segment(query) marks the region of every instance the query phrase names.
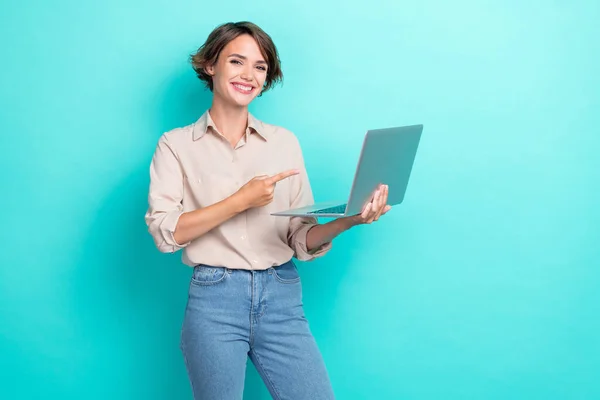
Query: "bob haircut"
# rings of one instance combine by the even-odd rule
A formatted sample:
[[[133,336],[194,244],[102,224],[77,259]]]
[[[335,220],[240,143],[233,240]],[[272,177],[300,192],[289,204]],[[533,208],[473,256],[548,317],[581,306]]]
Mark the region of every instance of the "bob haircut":
[[[283,81],[283,74],[281,68],[281,64],[276,47],[270,36],[259,27],[253,23],[246,21],[225,23],[218,26],[210,33],[205,43],[195,53],[190,56],[190,61],[195,72],[198,78],[205,83],[205,84],[212,93],[213,87],[212,77],[206,73],[205,68],[216,63],[220,54],[227,44],[241,35],[247,34],[254,38],[258,45],[261,52],[267,63],[267,74],[264,86],[260,95],[268,90],[275,84]]]

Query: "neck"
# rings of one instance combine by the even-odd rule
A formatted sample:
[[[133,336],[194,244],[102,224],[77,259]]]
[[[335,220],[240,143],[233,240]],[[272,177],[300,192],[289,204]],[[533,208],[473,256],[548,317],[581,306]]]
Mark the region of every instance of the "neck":
[[[238,142],[245,133],[248,122],[248,108],[243,106],[231,106],[222,102],[217,98],[213,98],[213,102],[209,110],[210,115],[216,126],[218,131],[233,145]]]

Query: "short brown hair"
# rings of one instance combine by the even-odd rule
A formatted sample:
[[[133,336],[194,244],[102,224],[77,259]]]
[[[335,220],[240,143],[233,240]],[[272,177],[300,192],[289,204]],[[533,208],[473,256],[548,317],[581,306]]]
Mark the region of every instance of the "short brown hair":
[[[283,81],[283,74],[281,68],[281,64],[277,49],[270,36],[259,27],[253,23],[247,21],[235,22],[231,22],[222,24],[216,27],[209,35],[205,43],[195,53],[190,56],[190,61],[195,72],[198,78],[203,81],[210,90],[213,91],[213,84],[212,77],[206,73],[205,67],[215,64],[221,52],[228,43],[243,34],[247,34],[255,39],[263,56],[267,63],[267,75],[263,89],[261,93],[267,92],[274,84]]]

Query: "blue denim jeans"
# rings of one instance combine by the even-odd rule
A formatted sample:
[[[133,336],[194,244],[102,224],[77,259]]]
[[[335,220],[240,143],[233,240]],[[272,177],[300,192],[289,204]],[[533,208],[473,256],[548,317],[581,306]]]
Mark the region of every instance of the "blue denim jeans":
[[[194,266],[189,289],[189,296],[182,328],[181,347],[195,399],[210,400],[242,400],[247,357],[249,357],[275,400],[306,400],[335,399],[325,364],[311,331],[303,310],[301,281],[296,267],[291,260],[284,264],[261,271],[242,270],[203,265]]]

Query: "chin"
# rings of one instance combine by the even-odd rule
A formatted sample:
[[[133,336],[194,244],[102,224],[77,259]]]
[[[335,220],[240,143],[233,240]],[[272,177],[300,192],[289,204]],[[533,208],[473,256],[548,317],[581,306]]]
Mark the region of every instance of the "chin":
[[[247,106],[255,99],[253,98],[249,98],[251,99],[246,99],[242,100],[236,99],[234,100],[235,104],[239,105],[240,106]]]
[[[255,96],[251,97],[243,98],[238,97],[240,96],[231,96],[230,98],[230,102],[235,105],[242,107],[248,106],[255,98]]]

